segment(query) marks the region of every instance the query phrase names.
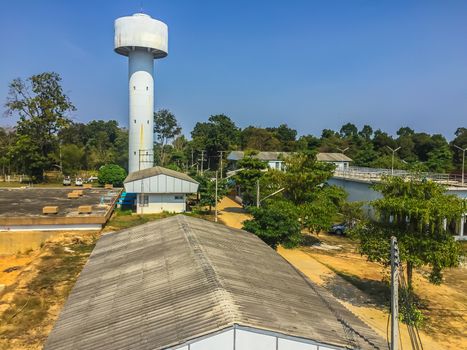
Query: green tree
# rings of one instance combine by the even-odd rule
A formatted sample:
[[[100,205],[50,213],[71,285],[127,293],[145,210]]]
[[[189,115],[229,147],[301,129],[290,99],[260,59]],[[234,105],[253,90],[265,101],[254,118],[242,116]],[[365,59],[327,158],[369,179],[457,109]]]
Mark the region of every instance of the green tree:
[[[171,139],[172,140],[181,133],[181,128],[178,123],[176,119],[175,115],[166,109],[162,109],[155,113],[154,114],[154,131],[159,149],[160,154],[159,157],[161,166],[164,166],[166,162],[166,147]]]
[[[357,128],[354,124],[350,123],[347,123],[343,125],[340,130],[341,137],[350,139],[351,138],[355,137],[358,133],[358,129]]]
[[[238,163],[238,168],[242,170],[237,173],[234,178],[236,183],[241,189],[243,204],[246,206],[255,205],[256,201],[257,183],[261,178],[264,174],[268,166],[267,163],[256,158],[255,159],[254,153],[247,153]]]
[[[61,146],[62,170],[63,174],[68,175],[75,175],[77,171],[82,169],[83,167],[84,152],[84,148],[78,146],[74,144],[66,144]]]
[[[208,206],[210,212],[216,204],[215,185],[215,178],[207,176],[207,172],[201,175],[194,176],[195,180],[199,182],[198,192],[199,196],[199,204],[202,206]],[[228,185],[226,179],[218,179],[217,202],[219,202],[227,195],[228,191]]]
[[[317,161],[315,152],[300,152],[285,158],[285,163],[286,171],[281,173],[279,177],[280,187],[286,188],[283,192],[284,197],[296,205],[301,205],[307,202],[310,202],[316,199],[316,194],[323,189],[323,185],[332,177],[335,167],[333,164]]]
[[[12,159],[11,152],[16,141],[16,134],[14,130],[0,127],[0,162],[1,172],[4,177],[8,174],[11,174],[14,164],[14,160]]]
[[[255,126],[249,126],[241,131],[240,140],[241,138],[241,146],[243,150],[247,150],[268,151],[276,151],[281,150],[281,142],[274,133],[270,131],[263,128],[253,127]]]
[[[126,177],[126,172],[123,168],[118,165],[114,164],[108,164],[100,167],[98,174],[98,182],[102,185],[107,184],[111,184],[117,187],[122,187],[124,181]]]
[[[328,230],[334,222],[345,197],[345,192],[340,188],[332,186],[325,186],[325,187],[316,192],[312,201],[311,200],[306,202],[299,207],[302,226],[310,231],[310,233],[315,232],[317,233]]]
[[[218,169],[219,151],[226,151],[236,149],[239,144],[240,131],[232,120],[227,116],[222,114],[220,115],[214,115],[209,118],[207,122],[197,122],[191,134],[193,143],[192,144],[193,147],[197,152],[196,156],[199,156],[202,149],[206,151],[205,157],[208,161],[211,169]],[[202,167],[206,170],[206,165]]]
[[[459,262],[460,248],[450,232],[444,228],[444,220],[448,223],[457,222],[466,210],[466,205],[465,201],[453,195],[447,195],[443,186],[431,181],[421,180],[415,177],[408,180],[397,177],[388,177],[381,183],[374,186],[376,190],[382,192],[383,198],[370,202],[376,213],[376,219],[360,224],[354,231],[361,244],[361,253],[367,256],[369,260],[379,262],[388,265],[390,236],[394,236],[398,239],[401,261],[406,262],[406,270],[409,289],[412,289],[413,269],[420,266],[428,266],[432,269],[428,280],[436,284],[441,283],[443,269],[457,266]]]
[[[280,143],[280,147],[273,150],[274,151],[285,151],[287,152],[296,150],[296,144],[297,130],[291,128],[286,124],[282,124],[277,127],[271,128],[266,128],[267,131],[271,132]]]
[[[18,78],[13,80],[9,85],[9,91],[6,104],[7,114],[20,116],[16,130],[19,140],[13,149],[14,155],[22,160],[24,170],[31,176],[34,181],[42,181],[44,170],[50,169],[54,163],[54,156],[58,147],[58,132],[70,124],[68,114],[76,109],[64,92],[61,86],[61,78],[58,73],[48,72],[32,76],[25,80]]]
[[[262,207],[250,209],[253,216],[252,220],[245,221],[243,224],[243,229],[255,234],[275,250],[279,244],[287,248],[292,248],[297,246],[301,243],[302,238],[298,214],[298,209],[291,203],[287,201],[273,201]]]

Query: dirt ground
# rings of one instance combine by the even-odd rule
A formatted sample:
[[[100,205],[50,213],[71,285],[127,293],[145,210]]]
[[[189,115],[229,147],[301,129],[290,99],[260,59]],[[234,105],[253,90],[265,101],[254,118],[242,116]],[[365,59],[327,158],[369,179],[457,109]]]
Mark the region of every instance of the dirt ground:
[[[0,256],[0,319],[0,350],[36,350],[41,349],[58,316],[62,306],[78,275],[92,250],[98,233],[94,232],[64,232],[51,237],[39,248],[22,254],[6,255]]]
[[[384,338],[386,338],[388,317],[387,307],[385,307],[387,286],[381,281],[387,277],[387,273],[379,264],[368,262],[356,252],[356,244],[345,238],[332,235],[322,234],[318,237],[312,235],[306,240],[309,245],[296,249],[284,249],[280,247],[277,252],[316,283],[325,287],[343,304],[368,324]],[[467,268],[450,269],[445,274],[445,283],[439,286],[429,284],[423,276],[424,271],[418,271],[414,277],[414,285],[418,296],[426,302],[426,307],[423,311],[427,319],[420,334],[425,350],[456,349],[467,349],[467,296],[465,292],[467,285]],[[250,217],[244,212],[239,204],[229,198],[224,198],[219,206],[221,219],[226,225],[241,229],[243,221]],[[401,324],[402,349],[412,349],[406,327]]]

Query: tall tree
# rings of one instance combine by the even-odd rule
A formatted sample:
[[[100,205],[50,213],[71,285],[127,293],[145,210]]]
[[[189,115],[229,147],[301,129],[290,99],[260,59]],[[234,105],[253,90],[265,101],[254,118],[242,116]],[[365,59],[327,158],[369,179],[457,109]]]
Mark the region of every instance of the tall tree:
[[[58,139],[57,134],[64,128],[70,124],[69,114],[76,109],[68,97],[64,94],[61,84],[61,78],[59,74],[52,72],[47,72],[32,76],[24,80],[19,78],[15,79],[10,83],[6,106],[8,115],[18,115],[17,133],[19,142],[14,146],[14,154],[22,160],[25,171],[31,176],[34,181],[42,181],[44,170],[50,169],[54,162],[54,155],[58,145]]]
[[[295,145],[297,134],[297,130],[291,128],[286,124],[282,124],[277,127],[269,128],[265,129],[270,132],[279,140],[280,144],[280,148],[274,149],[274,151],[294,151],[296,147],[296,143]]]
[[[239,144],[240,131],[232,120],[227,116],[222,114],[220,115],[214,115],[209,118],[207,122],[197,122],[191,134],[193,142],[193,146],[197,151],[198,156],[202,150],[206,151],[205,158],[209,160],[211,169],[217,169],[219,158],[219,151],[229,151],[237,148]],[[202,166],[206,169],[206,166]]]
[[[238,168],[242,170],[237,173],[234,178],[237,185],[241,188],[243,203],[246,206],[255,205],[256,201],[257,183],[265,173],[265,171],[268,167],[267,163],[256,158],[254,153],[247,153],[243,159],[238,162]]]
[[[160,155],[159,156],[160,161],[160,165],[164,166],[166,161],[166,147],[171,139],[172,140],[181,133],[181,128],[178,123],[176,119],[175,115],[166,109],[162,109],[154,114],[154,130],[159,148]]]
[[[241,131],[241,146],[243,150],[271,151],[279,151],[282,147],[281,142],[274,133],[265,129],[251,126],[249,126]]]

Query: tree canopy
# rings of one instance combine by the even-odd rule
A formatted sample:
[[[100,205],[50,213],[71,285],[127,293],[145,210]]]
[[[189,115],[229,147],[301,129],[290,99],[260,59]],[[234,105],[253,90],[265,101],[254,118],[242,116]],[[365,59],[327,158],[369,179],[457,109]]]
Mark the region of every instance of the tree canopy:
[[[266,206],[258,208],[251,208],[253,219],[245,221],[242,228],[255,234],[275,250],[280,244],[287,248],[291,248],[295,247],[301,242],[302,238],[300,230],[299,217],[295,206],[291,203],[287,201],[282,201],[269,202]]]
[[[34,181],[42,181],[44,170],[58,164],[54,158],[54,151],[58,143],[58,132],[70,125],[69,113],[76,109],[64,92],[61,86],[61,78],[58,73],[48,72],[32,76],[25,80],[19,78],[12,81],[9,86],[9,91],[6,104],[8,115],[18,115],[19,119],[16,129],[17,141],[11,148],[11,152],[15,158],[19,160],[24,170]]]
[[[408,180],[398,177],[388,177],[380,184],[375,185],[375,189],[382,192],[383,198],[370,202],[376,213],[375,219],[363,223],[356,228],[354,232],[361,242],[361,252],[367,256],[369,260],[379,262],[386,265],[389,263],[388,256],[390,236],[395,236],[398,240],[401,259],[407,266],[407,277],[409,286],[412,286],[412,273],[414,267],[427,266],[431,269],[429,280],[437,284],[442,281],[442,272],[445,268],[457,266],[459,262],[460,249],[449,230],[449,226],[459,221],[461,216],[466,210],[466,202],[456,196],[445,194],[445,188],[441,185],[431,181],[426,181],[415,176]]]

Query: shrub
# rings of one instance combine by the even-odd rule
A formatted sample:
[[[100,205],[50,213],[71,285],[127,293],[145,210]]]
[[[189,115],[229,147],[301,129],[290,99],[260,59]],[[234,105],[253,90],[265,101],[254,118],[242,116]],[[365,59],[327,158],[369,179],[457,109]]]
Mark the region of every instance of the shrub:
[[[253,220],[244,221],[244,229],[255,234],[275,250],[280,243],[286,248],[292,248],[297,246],[301,243],[302,237],[297,209],[292,203],[285,201],[275,201],[263,207],[250,209],[253,215]]]
[[[107,184],[111,184],[117,187],[122,187],[124,181],[126,177],[126,172],[123,168],[118,165],[114,164],[110,164],[103,166],[99,169],[98,176],[98,182],[102,185]]]

